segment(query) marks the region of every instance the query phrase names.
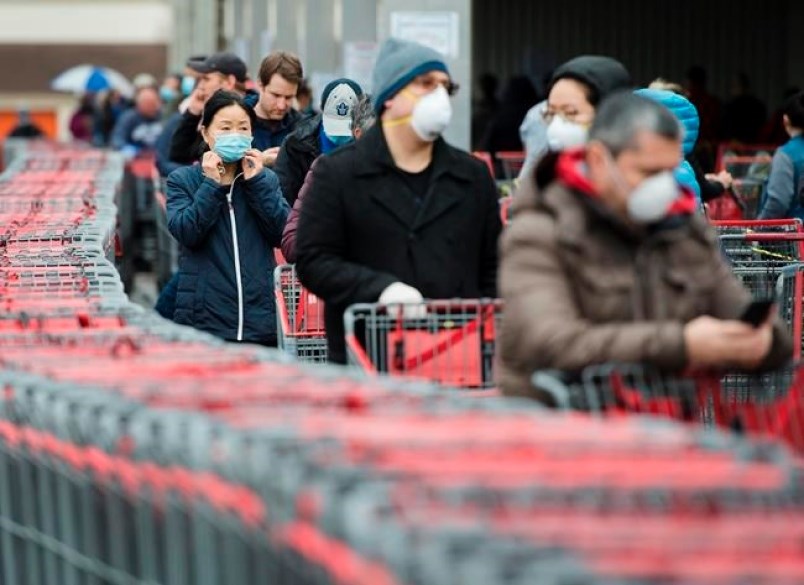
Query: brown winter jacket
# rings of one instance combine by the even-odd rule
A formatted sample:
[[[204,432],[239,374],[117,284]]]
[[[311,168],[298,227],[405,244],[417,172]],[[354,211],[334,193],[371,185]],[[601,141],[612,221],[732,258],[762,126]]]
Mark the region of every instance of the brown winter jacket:
[[[577,371],[587,366],[609,362],[645,363],[669,371],[683,370],[687,361],[683,337],[683,324],[702,314],[724,319],[738,319],[752,298],[733,275],[721,255],[714,232],[701,216],[673,216],[671,225],[651,233],[639,233],[611,215],[594,196],[569,188],[563,180],[554,181],[544,190],[538,190],[531,179],[516,194],[512,222],[502,237],[499,288],[505,304],[500,346],[499,385],[506,395],[533,395],[529,378],[538,369]],[[770,369],[783,365],[791,357],[791,341],[783,325],[776,323],[772,348],[761,368]]]

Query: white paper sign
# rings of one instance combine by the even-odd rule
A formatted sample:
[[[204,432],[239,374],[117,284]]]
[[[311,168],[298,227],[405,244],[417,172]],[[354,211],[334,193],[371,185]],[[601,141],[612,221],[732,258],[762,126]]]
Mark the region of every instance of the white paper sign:
[[[370,93],[372,90],[371,84],[372,78],[372,74],[378,51],[378,44],[374,42],[344,42],[344,77],[351,79],[357,82],[365,92]]]
[[[459,55],[459,14],[455,12],[391,12],[390,31],[391,36],[405,40],[414,41],[434,49],[451,59],[457,59]]]

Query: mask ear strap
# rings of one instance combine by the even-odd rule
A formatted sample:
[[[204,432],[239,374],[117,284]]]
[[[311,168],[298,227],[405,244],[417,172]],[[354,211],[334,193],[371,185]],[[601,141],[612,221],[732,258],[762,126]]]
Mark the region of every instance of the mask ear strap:
[[[403,117],[390,120],[383,121],[382,124],[383,127],[394,127],[409,124],[412,119],[412,115],[408,115]]]

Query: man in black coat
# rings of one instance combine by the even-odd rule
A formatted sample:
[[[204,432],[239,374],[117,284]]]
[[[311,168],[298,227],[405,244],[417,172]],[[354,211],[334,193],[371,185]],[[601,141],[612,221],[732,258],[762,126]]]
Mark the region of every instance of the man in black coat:
[[[302,209],[297,239],[297,269],[303,284],[326,302],[326,325],[331,362],[346,363],[343,311],[353,303],[414,304],[428,299],[496,297],[497,241],[501,228],[495,185],[484,163],[447,144],[441,137],[451,118],[450,94],[457,90],[439,53],[416,43],[391,39],[382,47],[374,72],[374,106],[382,122],[367,132],[363,139],[319,159],[313,172],[312,188]]]

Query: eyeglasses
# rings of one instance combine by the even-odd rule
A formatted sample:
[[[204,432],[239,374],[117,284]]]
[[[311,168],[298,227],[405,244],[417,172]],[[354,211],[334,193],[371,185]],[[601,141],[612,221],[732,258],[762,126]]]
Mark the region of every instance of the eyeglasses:
[[[436,90],[438,86],[442,86],[447,92],[449,96],[453,96],[457,94],[460,88],[459,84],[452,82],[454,81],[440,79],[433,77],[419,77],[412,82],[415,86],[419,87],[424,91],[421,93],[429,93]]]
[[[576,122],[579,118],[583,116],[581,113],[576,110],[567,110],[561,111],[545,109],[541,112],[541,116],[544,121],[549,124],[557,116],[559,116],[565,120],[571,122]]]

